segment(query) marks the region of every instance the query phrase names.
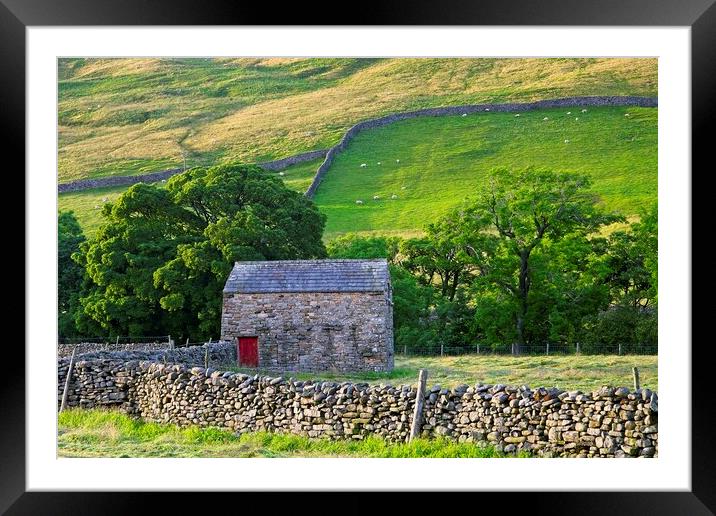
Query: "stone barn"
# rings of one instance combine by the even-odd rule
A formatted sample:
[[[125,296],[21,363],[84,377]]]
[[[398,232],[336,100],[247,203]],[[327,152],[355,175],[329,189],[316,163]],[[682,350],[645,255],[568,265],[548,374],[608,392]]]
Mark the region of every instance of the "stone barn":
[[[335,372],[392,371],[394,363],[392,293],[387,261],[383,259],[369,260],[315,260],[236,262],[224,288],[221,328],[221,339],[236,343],[239,365],[277,371],[330,371]]]

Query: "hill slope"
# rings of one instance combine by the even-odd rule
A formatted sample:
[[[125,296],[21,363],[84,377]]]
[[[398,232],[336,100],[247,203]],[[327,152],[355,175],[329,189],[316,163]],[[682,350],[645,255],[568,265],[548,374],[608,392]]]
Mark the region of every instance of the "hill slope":
[[[82,178],[147,172],[180,166],[186,158],[188,166],[230,160],[261,161],[333,145],[348,127],[361,120],[393,112],[428,107],[470,103],[520,101],[579,95],[657,95],[657,59],[230,59],[191,59],[60,59],[58,113],[59,137],[58,175],[61,182]]]
[[[595,107],[586,110],[561,108],[524,112],[517,116],[512,113],[483,113],[471,115],[413,119],[359,133],[344,152],[338,155],[319,188],[314,200],[327,217],[326,238],[349,231],[410,233],[417,231],[458,205],[467,197],[474,196],[492,168],[502,166],[519,168],[531,165],[585,174],[592,179],[592,190],[599,195],[604,208],[627,216],[636,214],[657,200],[657,108]]]

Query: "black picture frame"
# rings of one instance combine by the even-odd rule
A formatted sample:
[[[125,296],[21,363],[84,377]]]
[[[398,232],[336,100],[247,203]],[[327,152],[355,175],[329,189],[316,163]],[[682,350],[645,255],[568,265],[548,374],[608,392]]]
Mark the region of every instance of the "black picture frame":
[[[690,26],[692,41],[692,182],[697,169],[706,174],[712,145],[708,129],[714,119],[716,83],[716,0],[598,0],[576,3],[563,0],[501,0],[429,2],[416,0],[409,2],[388,2],[351,9],[350,25],[472,25],[635,26]],[[127,0],[123,1],[95,0],[0,0],[0,95],[7,156],[15,154],[20,167],[24,167],[25,103],[25,31],[28,26],[141,25],[318,25],[349,25],[340,10],[300,3],[288,4],[171,0]],[[206,508],[206,503],[238,502],[242,511],[275,503],[275,499],[241,494],[198,493],[58,492],[27,492],[25,485],[25,357],[21,346],[7,346],[3,357],[14,366],[5,368],[0,376],[3,409],[0,418],[0,511],[15,514],[105,514],[134,513],[161,497],[162,512],[188,512],[193,506]],[[716,510],[716,480],[711,425],[711,390],[706,383],[712,374],[714,348],[706,339],[691,347],[692,375],[691,396],[692,490],[688,492],[619,492],[479,493],[470,503],[478,502],[486,510],[493,501],[514,511],[547,512],[554,514],[713,514]],[[355,492],[343,498],[340,511],[362,512],[364,495]],[[291,505],[295,511],[327,508],[322,501],[314,506],[297,501],[293,492]],[[403,511],[416,502],[423,505],[429,497],[416,495],[402,501]],[[692,252],[692,270],[697,270],[699,255]],[[560,490],[559,479],[555,477],[554,490]],[[685,346],[689,343],[666,343]]]

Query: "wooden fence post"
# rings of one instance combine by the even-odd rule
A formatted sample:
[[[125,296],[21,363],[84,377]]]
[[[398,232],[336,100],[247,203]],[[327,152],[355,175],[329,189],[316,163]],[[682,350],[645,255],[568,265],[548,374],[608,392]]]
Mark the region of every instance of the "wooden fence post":
[[[580,345],[578,341],[576,344],[576,354],[579,355],[580,353]]]
[[[633,367],[632,370],[633,373],[634,389],[636,391],[640,389],[640,383],[639,372],[637,367]]]
[[[477,343],[476,348],[476,352],[479,356],[480,352],[480,347],[479,343]]]
[[[622,345],[620,342],[618,345],[618,355],[621,355],[622,353]]]
[[[75,354],[77,346],[75,346],[72,353],[69,364],[65,383],[59,412],[62,412],[66,407],[68,394],[69,390],[69,386],[71,381],[71,377],[73,370]]]
[[[119,339],[120,338],[118,334],[116,338],[115,346],[118,346],[119,340]]]
[[[408,344],[404,345],[404,355],[407,356],[407,345]]]
[[[549,342],[547,342],[546,345],[546,355],[549,355]]]
[[[440,353],[441,357],[445,356],[444,355],[444,346],[441,342]]]
[[[408,442],[410,442],[419,435],[422,422],[422,415],[427,377],[428,375],[427,370],[421,369],[419,372],[418,383],[416,396],[413,417]]]

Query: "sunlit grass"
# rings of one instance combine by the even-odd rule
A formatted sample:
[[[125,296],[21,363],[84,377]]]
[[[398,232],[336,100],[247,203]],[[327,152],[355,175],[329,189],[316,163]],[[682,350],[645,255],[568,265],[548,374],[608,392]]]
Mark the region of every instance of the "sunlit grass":
[[[299,373],[285,372],[284,376],[303,380],[314,379],[362,382],[374,384],[416,384],[419,370],[428,369],[428,384],[454,387],[461,384],[473,385],[479,382],[488,384],[527,385],[531,387],[556,387],[566,390],[579,390],[590,392],[604,385],[633,387],[632,367],[639,367],[641,387],[658,391],[658,357],[654,355],[621,355],[537,356],[523,356],[476,354],[453,357],[427,356],[405,356],[399,353],[395,359],[395,368],[389,373],[376,373],[372,372],[348,374],[332,373]],[[254,374],[255,370],[225,366],[226,369]]]
[[[375,436],[369,436],[361,440],[342,440],[314,439],[298,435],[260,432],[237,435],[227,429],[191,427],[181,428],[174,425],[152,423],[131,418],[119,411],[70,409],[58,414],[58,456],[65,457],[306,457],[327,457],[454,458],[465,457],[478,458],[505,457],[492,447],[470,443],[458,443],[445,439],[417,439],[409,443],[392,443]],[[523,452],[518,457],[529,456]]]
[[[327,218],[326,236],[331,237],[348,232],[406,232],[419,230],[457,206],[467,198],[476,196],[492,168],[533,166],[584,174],[592,179],[592,188],[604,209],[631,217],[657,200],[657,110],[653,108],[602,107],[589,109],[584,113],[574,107],[524,112],[517,118],[514,113],[483,113],[471,115],[413,119],[359,133],[344,152],[339,154],[323,180],[314,200]]]
[[[179,166],[186,155],[190,167],[223,160],[264,161],[334,145],[349,126],[363,120],[393,112],[435,106],[490,102],[524,101],[580,95],[657,95],[657,59],[487,59],[353,59],[335,58],[313,59],[63,59],[59,61],[58,110],[58,174],[61,182],[88,177],[134,174]]]

